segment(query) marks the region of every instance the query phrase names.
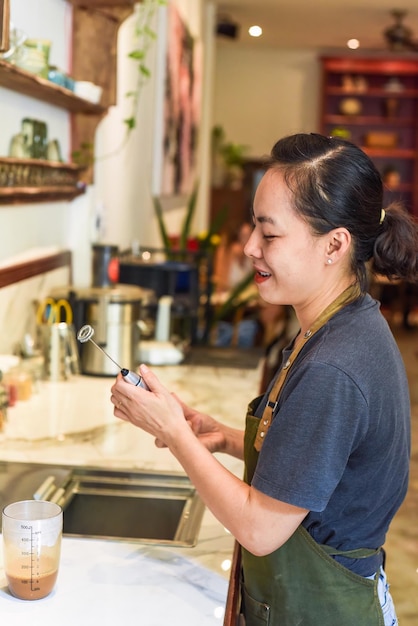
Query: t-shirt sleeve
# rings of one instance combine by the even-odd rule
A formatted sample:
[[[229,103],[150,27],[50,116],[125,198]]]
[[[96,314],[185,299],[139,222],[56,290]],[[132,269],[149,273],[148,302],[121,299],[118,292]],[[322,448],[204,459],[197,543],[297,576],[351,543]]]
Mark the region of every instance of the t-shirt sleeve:
[[[323,511],[348,465],[355,462],[355,450],[368,429],[368,413],[365,399],[355,382],[345,373],[333,365],[317,362],[310,362],[291,373],[281,393],[279,406],[262,446],[252,484],[256,489],[273,498],[317,512]]]

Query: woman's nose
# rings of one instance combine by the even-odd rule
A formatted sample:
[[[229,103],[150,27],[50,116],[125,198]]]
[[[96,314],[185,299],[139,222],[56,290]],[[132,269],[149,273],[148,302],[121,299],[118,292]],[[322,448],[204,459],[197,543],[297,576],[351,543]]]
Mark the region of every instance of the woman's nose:
[[[257,244],[256,243],[257,239],[255,230],[253,230],[248,239],[244,247],[244,254],[248,257],[256,257],[259,253],[257,252],[258,248]]]

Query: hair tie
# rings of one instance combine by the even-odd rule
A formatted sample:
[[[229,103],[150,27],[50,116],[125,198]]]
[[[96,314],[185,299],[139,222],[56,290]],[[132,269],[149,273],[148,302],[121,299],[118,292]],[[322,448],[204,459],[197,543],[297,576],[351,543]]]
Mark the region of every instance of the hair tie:
[[[385,218],[386,213],[384,209],[382,209],[381,212],[380,220],[379,224],[382,224]]]

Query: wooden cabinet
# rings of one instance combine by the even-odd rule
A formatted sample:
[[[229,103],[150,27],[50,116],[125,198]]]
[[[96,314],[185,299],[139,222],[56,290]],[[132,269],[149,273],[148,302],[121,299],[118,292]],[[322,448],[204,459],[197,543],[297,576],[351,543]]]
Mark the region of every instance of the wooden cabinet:
[[[133,11],[136,0],[65,0],[73,6],[72,51],[72,76],[77,80],[90,81],[103,87],[101,103],[97,105],[78,97],[70,91],[42,78],[15,67],[4,61],[0,61],[0,86],[38,99],[69,111],[71,115],[71,125],[72,151],[93,150],[96,127],[111,105],[116,103],[116,71],[117,33],[120,25]],[[85,184],[92,182],[93,173],[92,165],[88,163],[87,167],[79,168],[79,180],[72,185],[26,186],[17,187],[13,184],[0,184],[0,204],[19,202],[38,202],[47,199],[70,199],[84,192]],[[56,179],[62,181],[62,172],[67,168],[67,175],[73,175],[75,166],[71,164],[59,164]],[[2,159],[3,173],[10,178],[8,171],[16,167],[12,160]],[[49,170],[55,166],[50,163],[40,162],[36,166]],[[13,173],[10,177],[15,180]]]
[[[322,94],[320,127],[323,134],[330,135],[339,135],[352,141],[361,147],[374,161],[384,180],[385,204],[398,199],[402,201],[409,211],[418,217],[418,59],[397,57],[322,57]]]
[[[90,81],[101,86],[103,90],[101,104],[106,110],[116,103],[116,74],[117,52],[117,36],[120,25],[133,11],[138,0],[67,0],[73,7],[72,66],[72,75],[75,80]],[[72,144],[74,151],[87,146],[87,150],[94,145],[94,137],[97,126],[104,114],[99,112],[92,114],[87,109],[72,115]],[[83,178],[90,183],[93,177],[91,164]]]
[[[247,222],[252,220],[252,209],[254,196],[257,186],[265,171],[265,159],[247,159],[244,164],[244,174],[242,184],[239,188],[223,187],[212,187],[210,198],[210,222],[216,220],[220,212],[226,216],[225,222],[220,230],[225,233],[230,237],[237,233],[239,228],[243,222]]]
[[[249,213],[246,209],[246,196],[244,188],[237,189],[233,189],[225,187],[214,187],[211,189],[210,204],[210,219],[211,223],[219,218],[219,214],[225,215],[225,220],[220,231],[225,233],[230,237],[237,232],[239,225],[244,222]]]

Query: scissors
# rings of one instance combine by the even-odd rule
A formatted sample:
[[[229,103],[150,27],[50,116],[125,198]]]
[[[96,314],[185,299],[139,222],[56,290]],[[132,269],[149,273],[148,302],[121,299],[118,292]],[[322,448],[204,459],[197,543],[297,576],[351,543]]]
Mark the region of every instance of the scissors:
[[[67,300],[63,299],[54,300],[53,298],[47,297],[39,306],[37,312],[37,324],[54,324],[63,321],[70,325],[72,324],[73,318],[72,310],[70,304]]]

